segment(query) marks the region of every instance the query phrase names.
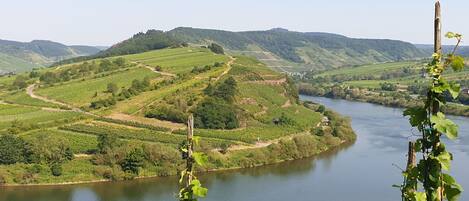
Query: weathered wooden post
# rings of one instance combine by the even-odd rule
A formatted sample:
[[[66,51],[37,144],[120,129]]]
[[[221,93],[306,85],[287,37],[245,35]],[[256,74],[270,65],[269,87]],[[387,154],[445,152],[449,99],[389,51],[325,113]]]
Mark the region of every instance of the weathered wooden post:
[[[435,9],[434,28],[434,53],[440,55],[439,60],[441,63],[442,54],[441,35],[441,26],[442,28],[441,21],[441,11],[440,4],[439,0],[437,0],[435,4]],[[431,113],[433,114],[437,114],[438,113],[440,109],[439,102],[437,101],[433,101],[432,105],[432,109]]]
[[[414,167],[415,167],[416,163],[416,158],[415,147],[415,143],[413,142],[409,142],[408,153],[407,170],[409,170]]]
[[[188,174],[186,182],[186,187],[189,187],[190,183],[191,184],[193,177],[192,179],[193,161],[194,163],[192,155],[193,153],[193,124],[194,118],[193,120],[193,115],[191,114],[188,119],[187,126],[187,150],[186,167],[188,172],[190,172],[190,174]]]

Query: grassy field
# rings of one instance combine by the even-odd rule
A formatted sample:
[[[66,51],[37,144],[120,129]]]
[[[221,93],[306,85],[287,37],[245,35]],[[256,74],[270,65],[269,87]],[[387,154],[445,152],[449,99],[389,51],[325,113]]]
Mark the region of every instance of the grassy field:
[[[54,126],[58,124],[63,123],[71,122],[75,119],[85,118],[85,116],[79,113],[75,112],[53,111],[43,110],[39,108],[34,107],[20,106],[12,105],[0,104],[0,130],[3,130],[11,126],[12,122],[18,121],[24,124],[31,125],[39,127],[43,127]]]
[[[206,65],[212,65],[216,62],[226,62],[230,59],[224,55],[218,55],[213,53],[209,50],[205,48],[177,48],[175,49],[168,49],[148,52],[140,54],[131,55],[124,57],[128,60],[144,64],[153,67],[160,66],[164,72],[168,72],[176,74],[181,73],[186,73],[191,71],[194,66],[202,67]]]
[[[353,67],[342,68],[334,70],[327,71],[319,74],[316,76],[322,76],[345,75],[352,76],[355,75],[380,75],[385,72],[388,71],[396,70],[401,69],[406,67],[415,68],[422,68],[426,65],[421,62],[416,62],[410,61],[408,62],[396,62],[377,64],[366,65]]]
[[[110,94],[105,92],[109,83],[115,83],[119,88],[124,87],[129,87],[134,79],[142,80],[146,77],[155,78],[159,76],[159,75],[146,68],[140,67],[138,68],[134,68],[127,71],[120,71],[104,77],[93,78],[88,78],[84,80],[75,80],[55,86],[37,89],[37,94],[77,106],[88,106],[90,102],[110,96]],[[94,96],[97,92],[98,96]]]

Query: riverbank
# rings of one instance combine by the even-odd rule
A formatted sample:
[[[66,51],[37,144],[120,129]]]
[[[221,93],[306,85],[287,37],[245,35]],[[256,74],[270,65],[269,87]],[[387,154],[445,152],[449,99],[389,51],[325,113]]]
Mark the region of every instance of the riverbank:
[[[350,125],[350,120],[341,116],[334,112],[329,111],[324,111],[324,115],[328,117],[326,132],[317,133],[317,129],[309,132],[293,135],[289,137],[282,138],[267,146],[257,148],[225,150],[225,151],[206,150],[202,147],[199,147],[200,151],[204,151],[207,155],[208,159],[207,166],[195,169],[199,172],[207,172],[222,171],[256,167],[311,157],[348,143],[354,143],[356,136]],[[155,152],[162,155],[153,157],[161,159],[157,161],[160,164],[145,164],[140,169],[138,175],[129,175],[117,170],[117,167],[111,167],[103,165],[96,165],[96,156],[91,156],[87,158],[76,158],[63,164],[63,175],[56,177],[51,176],[51,173],[46,164],[40,165],[34,164],[23,164],[3,165],[0,169],[0,180],[4,186],[48,186],[71,185],[87,183],[95,183],[158,177],[172,176],[177,175],[184,165],[184,161],[180,159],[175,148],[167,146],[158,145],[156,150],[163,150]]]
[[[393,92],[395,93],[379,93],[371,91],[364,89],[350,89],[338,87],[329,88],[326,91],[325,88],[311,85],[307,84],[302,84],[299,89],[301,95],[314,96],[330,98],[335,99],[339,99],[362,102],[382,105],[384,106],[402,108],[407,108],[421,106],[423,105],[424,101],[419,98],[411,96],[405,93]],[[449,102],[448,104],[441,108],[445,113],[451,115],[469,117],[469,106],[460,104],[452,103]]]

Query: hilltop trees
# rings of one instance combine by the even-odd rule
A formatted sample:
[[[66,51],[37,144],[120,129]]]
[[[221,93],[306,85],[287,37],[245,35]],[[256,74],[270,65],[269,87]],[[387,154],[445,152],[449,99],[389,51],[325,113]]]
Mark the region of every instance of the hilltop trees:
[[[213,43],[207,47],[213,52],[217,54],[224,54],[224,50],[223,47],[215,43]]]
[[[222,129],[233,129],[239,127],[239,122],[236,115],[236,107],[232,103],[237,90],[237,85],[236,80],[232,77],[226,78],[226,80],[214,87],[213,85],[209,84],[205,90],[204,88],[204,93],[208,96],[205,100],[198,104],[194,112],[195,120],[194,125],[199,128]]]

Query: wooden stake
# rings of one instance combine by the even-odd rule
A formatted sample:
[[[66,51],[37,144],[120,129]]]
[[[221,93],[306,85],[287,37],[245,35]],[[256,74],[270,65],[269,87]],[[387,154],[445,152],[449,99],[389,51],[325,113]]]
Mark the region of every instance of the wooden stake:
[[[187,187],[191,184],[192,180],[193,164],[193,160],[192,156],[193,150],[193,115],[191,114],[188,119],[187,126],[187,144],[188,142],[187,149],[187,156],[186,163],[187,171],[191,174],[188,174],[188,177],[186,183],[186,187]]]
[[[407,170],[409,170],[414,167],[415,167],[416,163],[416,158],[415,147],[415,143],[413,142],[409,142],[408,153]]]
[[[441,26],[442,28],[441,21],[441,11],[440,4],[439,0],[437,0],[435,4],[435,10],[434,29],[434,53],[439,54],[440,56],[440,63],[441,61],[442,52],[441,37]],[[431,113],[433,114],[437,114],[439,112],[440,108],[440,106],[438,102],[433,100]]]

